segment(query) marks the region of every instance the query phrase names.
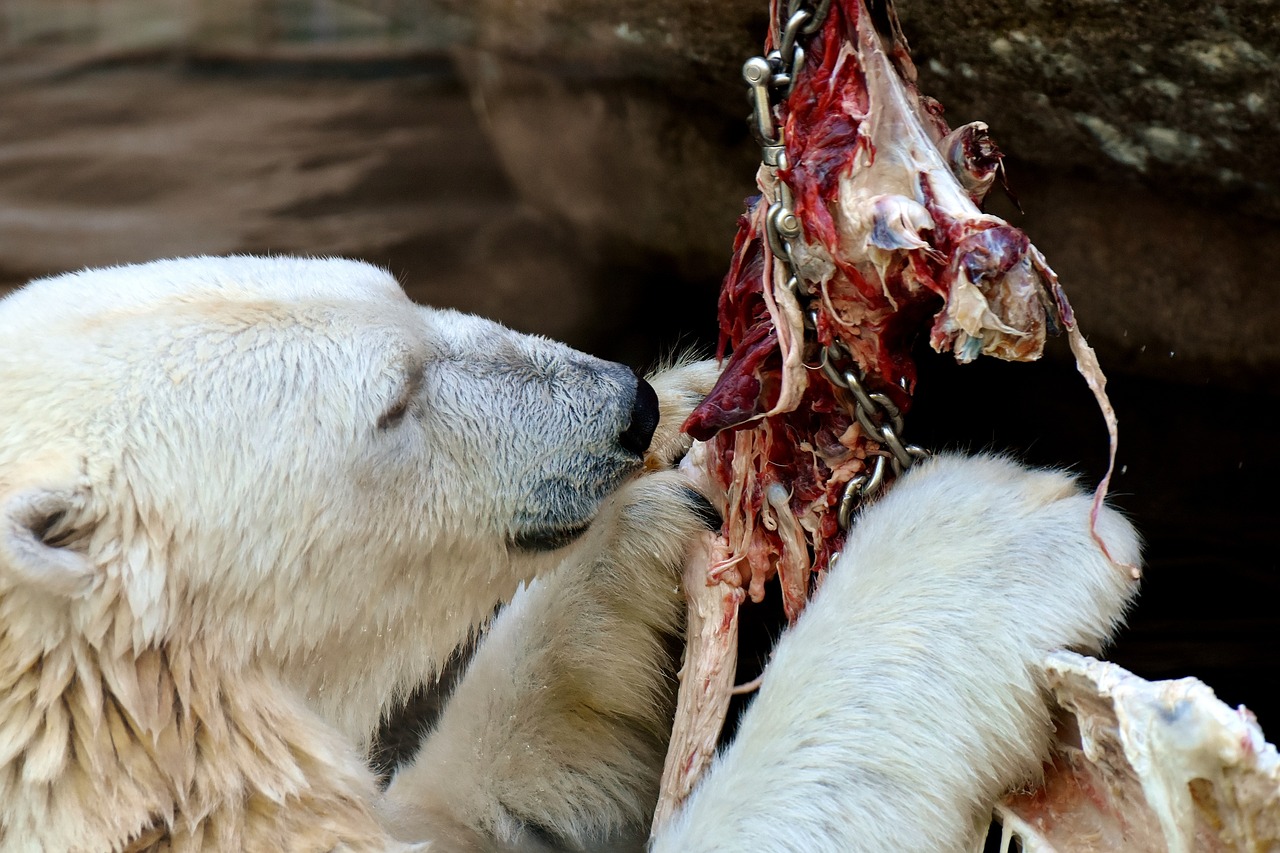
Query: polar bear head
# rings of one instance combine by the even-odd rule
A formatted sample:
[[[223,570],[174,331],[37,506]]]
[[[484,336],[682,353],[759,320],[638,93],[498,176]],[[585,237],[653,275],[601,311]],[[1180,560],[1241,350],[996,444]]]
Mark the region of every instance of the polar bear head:
[[[0,625],[25,625],[46,644],[68,633],[107,643],[106,632],[137,649],[199,638],[229,660],[265,657],[292,673],[334,722],[358,738],[368,733],[381,696],[427,674],[467,631],[588,526],[605,498],[638,469],[658,416],[653,391],[625,368],[477,318],[414,306],[387,272],[353,261],[239,257],[186,259],[82,272],[36,281],[0,303]],[[371,692],[364,703],[346,701],[353,688]]]

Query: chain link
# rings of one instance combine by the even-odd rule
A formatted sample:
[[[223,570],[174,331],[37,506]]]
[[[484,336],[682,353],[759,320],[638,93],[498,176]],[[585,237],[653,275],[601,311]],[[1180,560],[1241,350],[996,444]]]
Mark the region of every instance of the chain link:
[[[896,477],[928,453],[920,446],[905,444],[901,437],[904,425],[901,411],[885,393],[868,393],[847,346],[838,338],[821,351],[821,368],[827,379],[847,397],[846,405],[861,427],[865,437],[881,445],[887,453],[874,455],[869,472],[860,473],[848,482],[838,504],[837,517],[842,530],[848,528],[853,512],[861,502],[875,495],[886,482],[891,468]],[[806,56],[799,39],[817,32],[827,15],[832,1],[788,0],[784,20],[779,21],[778,49],[750,59],[743,66],[743,77],[749,88],[753,132],[761,146],[763,164],[774,173],[788,168],[784,129],[775,123],[774,107],[791,94]],[[789,187],[779,178],[775,181],[776,193],[765,215],[766,241],[772,256],[780,260],[786,272],[785,287],[804,309],[806,341],[817,344],[817,310],[794,261],[793,242],[802,238],[802,225],[793,208],[794,201]]]

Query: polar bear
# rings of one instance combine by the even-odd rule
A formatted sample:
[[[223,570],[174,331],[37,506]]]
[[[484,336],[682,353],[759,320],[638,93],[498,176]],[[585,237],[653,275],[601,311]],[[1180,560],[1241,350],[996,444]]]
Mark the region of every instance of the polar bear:
[[[356,261],[242,257],[182,259],[39,279],[0,302],[0,732],[0,850],[357,850],[624,849],[644,844],[671,710],[682,605],[676,571],[690,540],[707,526],[706,504],[670,466],[688,446],[677,426],[716,376],[710,364],[685,365],[643,382],[625,368],[469,316],[412,305],[388,273]],[[1026,470],[1006,460],[942,458],[911,474],[861,518],[843,558],[800,623],[786,635],[738,737],[672,826],[652,843],[659,850],[769,849],[874,849],[884,839],[930,839],[908,849],[957,849],[992,798],[1035,771],[1050,727],[1032,664],[1051,647],[1098,648],[1112,632],[1134,590],[1089,532],[1088,500],[1064,474]],[[381,716],[437,673],[452,652],[506,602],[436,726],[384,793],[378,791],[364,755]],[[1137,538],[1123,518],[1106,509],[1096,528],[1116,561],[1137,563]]]

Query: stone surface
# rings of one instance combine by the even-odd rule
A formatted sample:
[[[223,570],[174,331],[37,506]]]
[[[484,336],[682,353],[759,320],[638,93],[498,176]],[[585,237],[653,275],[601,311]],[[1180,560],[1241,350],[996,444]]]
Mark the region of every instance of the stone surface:
[[[984,119],[1008,154],[1011,183],[1027,216],[1009,215],[1045,250],[1077,304],[1083,325],[1109,364],[1153,375],[1194,379],[1227,370],[1234,385],[1279,388],[1280,343],[1272,333],[1280,284],[1274,274],[1280,254],[1280,77],[1270,72],[1280,51],[1280,3],[1244,2],[1172,9],[1160,3],[919,1],[898,4],[920,71],[920,87],[946,104],[952,124]],[[474,39],[462,52],[466,76],[505,169],[529,203],[568,223],[585,242],[674,257],[691,278],[710,280],[724,268],[725,247],[743,196],[750,192],[755,153],[746,130],[740,63],[758,49],[765,27],[764,2],[667,0],[625,5],[588,0],[482,0],[453,7],[472,16]]]
[[[1077,167],[1170,192],[1175,200],[1203,199],[1274,217],[1280,212],[1280,78],[1274,73],[1280,58],[1280,3],[1263,0],[1229,0],[1207,4],[1171,4],[1154,0],[1121,3],[1098,0],[972,2],[964,0],[931,3],[905,0],[898,5],[925,86],[962,122],[982,115],[997,126],[1006,149],[1021,159],[1063,171]]]
[[[946,104],[955,124],[981,117],[996,126],[1007,150],[1026,162],[1097,170],[1108,176],[1136,173],[1158,187],[1170,178],[1275,216],[1280,212],[1280,81],[1274,70],[1280,58],[1280,4],[1274,0],[1227,0],[1209,5],[1172,5],[1156,0],[1122,3],[1105,0],[899,0],[897,8],[920,72],[921,88]],[[594,0],[446,0],[445,5],[472,19],[476,49],[511,60],[523,60],[564,79],[647,81],[663,88],[677,110],[699,103],[716,114],[735,118],[741,110],[739,72],[743,60],[759,51],[767,23],[764,0],[661,0],[627,5]]]
[[[0,73],[0,292],[31,277],[87,266],[136,262],[164,256],[261,252],[348,255],[388,265],[418,299],[497,317],[513,325],[593,346],[601,336],[623,336],[624,319],[602,315],[590,264],[562,225],[521,204],[501,170],[454,76],[428,70],[378,79],[273,72],[248,78],[241,72],[214,72],[161,63],[134,67]]]

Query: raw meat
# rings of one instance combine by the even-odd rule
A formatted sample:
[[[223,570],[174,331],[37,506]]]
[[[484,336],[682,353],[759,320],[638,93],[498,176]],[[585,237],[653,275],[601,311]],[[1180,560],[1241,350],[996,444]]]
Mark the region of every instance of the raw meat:
[[[713,568],[713,579],[743,586],[759,602],[767,580],[779,575],[786,612],[794,620],[844,539],[837,510],[850,481],[867,472],[874,456],[890,453],[853,415],[850,394],[831,379],[849,371],[901,413],[908,411],[917,373],[910,357],[913,340],[927,331],[931,345],[966,363],[982,353],[1016,361],[1039,358],[1047,333],[1067,328],[1080,357],[1094,366],[1057,277],[1023,232],[978,207],[1002,172],[1001,155],[980,121],[952,131],[942,119],[940,105],[916,91],[915,74],[890,6],[878,21],[860,0],[834,0],[824,23],[805,46],[806,57],[790,95],[776,107],[775,122],[783,129],[786,163],[777,169],[762,165],[757,181],[761,191],[743,215],[719,304],[721,357],[728,357],[721,381],[685,424],[687,432],[711,445],[712,477],[724,490],[728,559]],[[801,233],[790,242],[789,258],[778,256],[766,235],[769,208],[791,198]],[[1103,400],[1101,372],[1094,370],[1091,382]]]

